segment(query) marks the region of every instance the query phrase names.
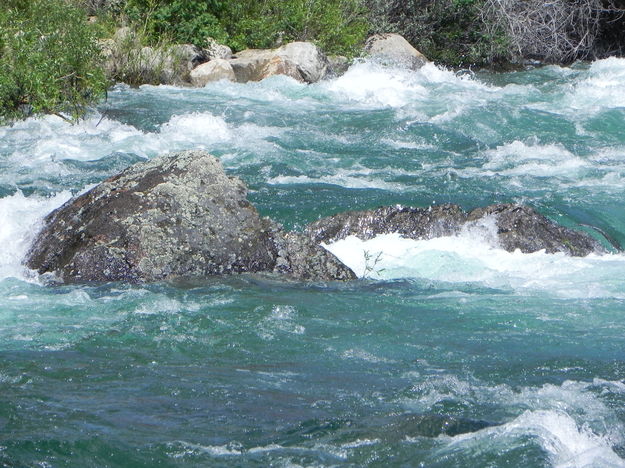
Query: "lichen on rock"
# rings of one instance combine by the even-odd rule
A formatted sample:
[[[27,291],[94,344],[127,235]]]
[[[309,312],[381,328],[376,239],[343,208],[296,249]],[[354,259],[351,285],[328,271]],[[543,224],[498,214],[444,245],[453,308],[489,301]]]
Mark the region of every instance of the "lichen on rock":
[[[281,272],[295,278],[319,281],[351,278],[353,273],[332,255],[305,238],[299,240],[299,247],[316,253],[315,259],[286,254],[287,264],[276,269],[281,245],[292,245],[287,235],[270,219],[261,217],[247,198],[247,188],[241,180],[227,175],[218,160],[204,151],[187,151],[156,158],[130,167],[118,175],[110,178],[51,213],[26,258],[26,265],[40,273],[52,272],[66,282],[83,281],[152,281],[182,277],[197,277],[246,272]],[[305,262],[310,262],[310,272]]]

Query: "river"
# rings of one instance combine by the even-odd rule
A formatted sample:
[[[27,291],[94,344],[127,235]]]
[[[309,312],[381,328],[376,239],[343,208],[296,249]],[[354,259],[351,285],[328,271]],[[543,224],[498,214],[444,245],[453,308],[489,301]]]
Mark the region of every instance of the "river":
[[[428,64],[417,73],[358,62],[342,77],[307,86],[281,76],[250,84],[218,82],[201,89],[115,85],[106,101],[75,126],[57,117],[31,118],[0,130],[0,465],[10,467],[186,467],[190,466],[365,467],[625,467],[625,256],[611,247],[625,244],[625,59],[612,58],[570,67],[549,66],[511,73],[453,72]],[[226,171],[243,179],[258,210],[292,229],[339,211],[398,204],[421,206],[454,202],[468,209],[493,203],[522,202],[564,225],[589,232],[613,252],[578,259],[559,254],[507,252],[498,247],[492,226],[486,224],[452,237],[418,241],[387,235],[364,242],[352,237],[327,246],[361,277],[352,283],[306,284],[253,275],[153,284],[50,285],[20,264],[45,215],[75,195],[134,163],[169,151],[202,147],[221,159]]]

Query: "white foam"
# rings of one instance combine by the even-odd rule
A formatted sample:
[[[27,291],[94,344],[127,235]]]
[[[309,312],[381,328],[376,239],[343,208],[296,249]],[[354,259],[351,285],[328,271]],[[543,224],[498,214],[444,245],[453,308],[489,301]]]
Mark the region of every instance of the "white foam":
[[[345,351],[341,354],[341,358],[349,360],[361,360],[366,362],[375,363],[388,363],[394,361],[381,357],[379,357],[371,353],[359,348],[353,348]]]
[[[562,176],[575,177],[580,173],[580,169],[588,168],[592,165],[587,161],[572,153],[560,144],[550,144],[542,145],[537,142],[528,143],[519,141],[515,141],[482,153],[487,158],[487,162],[483,165],[481,171],[482,175],[490,175],[495,174],[507,176],[538,176],[542,177],[553,176]]]
[[[301,175],[277,176],[270,178],[267,182],[273,185],[322,184],[335,185],[347,188],[363,188],[376,189],[400,192],[412,192],[422,190],[422,186],[412,180],[410,184],[399,183],[392,180],[392,178],[415,175],[409,171],[391,167],[386,167],[375,169],[371,169],[357,163],[348,168],[340,167],[345,163],[339,158],[330,158],[315,154],[315,158],[309,158],[307,162],[314,161],[311,170],[315,173],[308,175]],[[320,171],[325,173],[315,174]]]
[[[527,254],[518,251],[510,252],[498,248],[493,222],[468,227],[456,236],[435,238],[430,240],[415,240],[403,238],[398,234],[380,235],[367,241],[351,236],[331,244],[323,246],[347,265],[361,278],[385,279],[414,278],[457,283],[478,283],[489,287],[511,289],[532,294],[537,290],[562,297],[575,298],[608,297],[625,298],[625,256],[621,254],[605,255],[592,254],[586,257],[571,257],[561,253],[547,254],[543,251]]]
[[[368,62],[355,64],[342,76],[325,84],[325,88],[333,93],[341,100],[350,101],[377,107],[400,107],[405,105],[411,100],[416,98],[420,100],[428,96],[427,89],[418,81],[416,73],[402,69],[390,69]]]
[[[360,189],[364,188],[394,191],[405,191],[407,188],[400,184],[389,182],[370,176],[363,176],[356,174],[352,171],[342,170],[337,170],[334,175],[306,176],[307,175],[291,176],[277,176],[267,180],[270,185],[287,185],[310,184],[322,184],[335,185],[347,188],[356,188]],[[416,188],[412,187],[413,191]]]
[[[517,389],[505,384],[490,386],[476,379],[466,380],[453,375],[439,374],[424,376],[417,373],[411,396],[399,402],[412,411],[428,412],[443,402],[456,401],[471,407],[488,406],[490,413],[516,414],[505,423],[470,433],[461,434],[453,437],[441,436],[442,441],[447,442],[441,447],[442,452],[459,450],[463,452],[472,448],[483,452],[485,446],[490,451],[507,450],[529,436],[548,454],[554,466],[562,468],[583,467],[624,467],[625,463],[611,448],[624,442],[624,428],[617,415],[603,400],[605,393],[621,392],[622,382],[596,379],[591,382],[565,381],[560,385],[548,384],[538,387],[525,387]]]
[[[280,136],[284,130],[278,127],[262,126],[250,123],[242,123],[238,125],[228,124],[223,117],[206,112],[195,112],[189,114],[175,115],[160,127],[159,132],[150,136],[160,149],[160,153],[191,148],[201,148],[209,151],[220,150],[237,150],[253,151],[256,159],[261,155],[269,155],[273,154],[274,144],[267,139]]]
[[[476,444],[494,446],[502,445],[504,450],[515,444],[513,441],[522,439],[531,436],[548,455],[555,468],[620,468],[625,467],[625,461],[613,451],[610,441],[605,437],[594,432],[585,424],[579,424],[568,414],[562,411],[552,410],[525,411],[513,420],[500,426],[484,429],[475,433],[462,434],[454,437],[445,450],[453,449],[458,445],[463,446]]]
[[[6,164],[9,169],[0,175],[0,182],[15,184],[14,171],[22,171],[27,167],[32,173],[53,174],[64,176],[71,175],[72,169],[63,164],[63,160],[94,161],[118,152],[133,154],[147,158],[173,151],[191,148],[216,149],[272,150],[274,144],[266,141],[267,137],[280,135],[282,131],[279,127],[265,127],[245,122],[238,125],[228,124],[223,117],[207,112],[195,112],[181,115],[174,115],[154,132],[145,132],[94,113],[88,118],[73,125],[55,116],[27,119],[12,126],[0,127],[0,155],[6,155]]]
[[[204,144],[208,144],[216,142],[227,142],[233,139],[233,134],[223,118],[215,116],[209,113],[190,113],[192,114],[175,115],[166,123],[162,125],[159,133],[161,137],[172,143],[187,143],[190,141],[200,141]]]
[[[21,263],[34,237],[40,228],[41,221],[45,215],[71,198],[71,194],[68,190],[51,197],[25,196],[21,192],[17,192],[11,196],[0,198],[0,247],[0,280],[10,277],[25,279],[31,278],[28,271]]]
[[[81,160],[83,161],[99,159],[117,151],[131,152],[144,157],[150,153],[151,146],[144,133],[131,126],[111,120],[97,113],[75,124],[71,124],[58,117],[52,116],[30,118],[8,127],[0,127],[0,153],[10,154],[10,160],[24,167],[36,168],[50,162],[67,159]]]
[[[622,92],[625,85],[625,58],[610,57],[606,59],[600,60],[593,62],[585,78],[575,84],[573,90],[568,93],[565,102],[572,110],[582,110],[587,113],[593,113],[603,110],[613,108],[625,108],[625,93]]]
[[[509,89],[492,87],[465,75],[461,76],[431,63],[427,64],[417,71],[400,68],[386,67],[371,61],[365,61],[353,64],[345,74],[333,80],[318,84],[320,89],[333,95],[334,99],[343,102],[371,108],[392,108],[399,109],[407,106],[411,109],[407,114],[403,111],[401,116],[416,116],[421,120],[429,119],[447,119],[457,115],[471,103],[480,103],[499,96],[510,91]],[[439,99],[442,93],[449,95],[443,100]]]
[[[305,327],[297,323],[297,308],[287,305],[274,305],[268,316],[263,319],[259,324],[257,331],[258,335],[264,340],[270,341],[274,339],[277,334],[284,333],[298,335],[303,335],[306,331]],[[263,308],[257,308],[258,311]]]

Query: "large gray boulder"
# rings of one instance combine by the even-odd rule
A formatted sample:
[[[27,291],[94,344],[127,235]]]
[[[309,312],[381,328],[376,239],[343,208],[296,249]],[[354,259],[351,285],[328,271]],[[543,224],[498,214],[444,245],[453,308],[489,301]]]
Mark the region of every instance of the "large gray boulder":
[[[274,75],[285,75],[306,83],[313,83],[322,79],[327,75],[329,67],[328,59],[318,47],[308,42],[293,42],[275,49],[248,49],[237,53],[230,62],[238,82],[259,81]]]
[[[594,252],[606,251],[595,239],[584,233],[560,226],[527,206],[508,204],[498,204],[476,209],[467,213],[457,205],[449,204],[422,208],[415,208],[398,206],[377,208],[372,210],[346,212],[318,220],[307,226],[305,233],[316,243],[331,243],[349,236],[355,236],[363,240],[368,240],[380,234],[398,233],[403,237],[413,239],[427,239],[458,234],[465,227],[482,224],[489,219],[495,222],[498,245],[509,252],[518,249],[525,253],[535,252],[543,249],[548,253],[562,252],[574,256],[584,256]]]
[[[278,272],[297,279],[318,281],[354,279],[355,275],[335,257],[304,236],[286,234],[269,218],[262,218],[247,199],[247,188],[238,178],[227,176],[218,160],[204,151],[186,151],[157,158],[133,166],[67,203],[46,217],[43,230],[39,234],[25,260],[27,266],[41,273],[52,273],[67,282],[86,281],[122,281],[143,282],[184,277],[188,278],[243,272]]]
[[[404,38],[401,35],[393,33],[375,34],[368,38],[365,44],[365,51],[366,55],[377,61],[387,65],[401,66],[415,70],[417,70],[427,63],[428,59],[416,49]]]

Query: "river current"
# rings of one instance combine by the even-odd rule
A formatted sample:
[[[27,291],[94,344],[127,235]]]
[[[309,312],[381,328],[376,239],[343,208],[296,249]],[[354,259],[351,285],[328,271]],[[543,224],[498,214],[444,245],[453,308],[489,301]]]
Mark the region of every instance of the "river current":
[[[27,467],[385,466],[466,467],[625,467],[625,256],[612,247],[625,244],[625,59],[613,58],[565,68],[553,66],[502,74],[453,72],[428,64],[417,73],[358,62],[342,77],[307,86],[281,76],[250,84],[214,83],[202,89],[116,85],[103,103],[76,126],[55,117],[32,118],[0,129],[0,466]],[[351,283],[304,284],[263,276],[245,275],[188,282],[149,284],[48,285],[20,264],[45,215],[75,195],[132,164],[170,151],[203,147],[219,158],[228,172],[244,180],[259,211],[292,229],[339,211],[397,204],[417,206],[455,202],[466,209],[502,202],[526,203],[559,223],[589,232],[613,252],[576,259],[560,254],[507,252],[499,248],[488,222],[453,237],[414,242],[391,234],[367,241],[351,238],[326,246],[360,275]]]

